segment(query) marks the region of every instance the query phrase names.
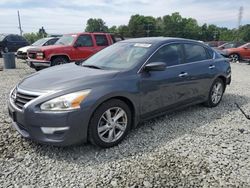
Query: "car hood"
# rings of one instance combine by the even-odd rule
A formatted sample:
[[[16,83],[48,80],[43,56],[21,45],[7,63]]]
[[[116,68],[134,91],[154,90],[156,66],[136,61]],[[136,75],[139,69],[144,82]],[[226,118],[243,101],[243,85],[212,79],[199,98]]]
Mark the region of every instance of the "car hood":
[[[52,67],[35,73],[29,76],[24,79],[18,84],[18,88],[29,91],[36,92],[43,92],[58,91],[67,89],[71,89],[81,87],[85,90],[84,86],[88,86],[92,84],[103,82],[116,76],[119,71],[113,70],[106,70],[94,69],[80,66],[73,63],[69,63],[69,64]]]
[[[27,52],[28,49],[33,48],[35,47],[33,46],[24,46],[26,47],[19,48],[18,51],[25,52],[23,53]]]
[[[31,49],[28,50],[31,51],[43,51],[54,50],[54,49],[58,50],[63,49],[68,47],[69,46],[61,45],[51,45],[47,46],[35,47]]]

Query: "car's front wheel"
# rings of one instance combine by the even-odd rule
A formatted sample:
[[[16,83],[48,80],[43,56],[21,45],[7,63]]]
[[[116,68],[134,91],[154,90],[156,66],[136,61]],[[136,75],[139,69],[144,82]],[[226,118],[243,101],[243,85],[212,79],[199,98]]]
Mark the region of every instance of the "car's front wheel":
[[[223,79],[217,78],[213,83],[210,89],[208,99],[204,104],[205,106],[210,107],[216,107],[221,101],[224,93],[225,87],[225,85],[223,81],[221,80]]]
[[[127,134],[131,126],[131,111],[127,104],[120,100],[116,99],[112,99],[100,105],[94,113],[90,122],[89,129],[89,140],[90,140],[92,144],[105,148],[114,146],[121,142]]]
[[[66,58],[62,57],[58,57],[54,58],[51,62],[51,64],[52,66],[65,64],[69,62]]]

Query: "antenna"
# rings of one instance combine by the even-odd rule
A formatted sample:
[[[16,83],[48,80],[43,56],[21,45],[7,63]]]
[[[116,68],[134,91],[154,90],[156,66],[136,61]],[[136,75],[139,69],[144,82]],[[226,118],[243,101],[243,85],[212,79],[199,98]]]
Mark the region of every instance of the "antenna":
[[[19,27],[18,27],[20,31],[20,35],[22,36],[23,31],[21,25],[21,21],[20,17],[19,10],[17,11],[18,15],[18,19]]]

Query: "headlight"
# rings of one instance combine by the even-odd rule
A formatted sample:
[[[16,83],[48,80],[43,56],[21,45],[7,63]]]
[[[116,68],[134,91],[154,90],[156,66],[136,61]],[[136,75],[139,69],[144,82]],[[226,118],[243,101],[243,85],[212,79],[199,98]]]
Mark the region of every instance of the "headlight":
[[[44,56],[43,52],[37,52],[36,54],[36,58],[39,59],[43,59],[44,57]]]
[[[76,109],[80,108],[80,105],[83,100],[87,97],[91,90],[89,89],[90,90],[85,90],[68,94],[58,97],[44,103],[40,106],[41,110],[46,111],[64,111]]]

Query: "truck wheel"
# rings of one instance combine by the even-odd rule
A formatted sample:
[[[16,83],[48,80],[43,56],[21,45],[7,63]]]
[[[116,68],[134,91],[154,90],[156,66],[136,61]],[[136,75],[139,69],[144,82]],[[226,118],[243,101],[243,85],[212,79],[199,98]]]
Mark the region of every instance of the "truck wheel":
[[[60,65],[65,64],[69,62],[66,58],[62,57],[58,57],[54,58],[51,62],[51,66]]]

